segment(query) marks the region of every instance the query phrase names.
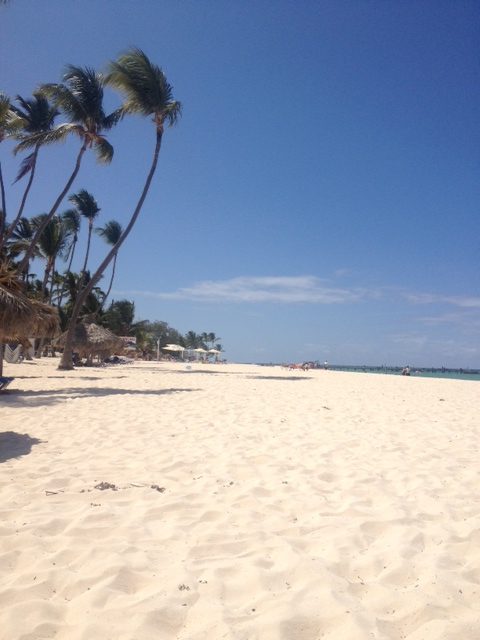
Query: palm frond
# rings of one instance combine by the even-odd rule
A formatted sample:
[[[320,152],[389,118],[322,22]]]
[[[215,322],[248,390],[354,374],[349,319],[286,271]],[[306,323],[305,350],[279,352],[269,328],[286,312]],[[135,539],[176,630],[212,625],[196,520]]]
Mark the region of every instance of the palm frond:
[[[94,141],[93,146],[95,151],[96,157],[98,162],[105,164],[109,163],[112,161],[114,153],[114,148],[105,138],[101,136],[97,136]]]
[[[51,100],[55,106],[59,109],[66,115],[70,122],[83,122],[86,116],[84,107],[76,95],[71,92],[65,85],[56,83],[49,83],[41,86],[38,92]]]
[[[107,222],[104,227],[99,227],[95,229],[95,232],[101,237],[109,244],[113,246],[117,243],[121,236],[123,232],[123,228],[119,222],[115,220],[110,220],[112,221]]]
[[[35,163],[35,159],[36,153],[32,151],[32,153],[25,157],[21,163],[19,171],[13,184],[17,182],[31,171]]]
[[[11,107],[11,103],[8,96],[2,92],[0,92],[0,126],[3,124],[7,117]]]
[[[80,231],[81,223],[81,217],[78,211],[74,209],[68,209],[61,214],[65,225],[69,232],[75,235]]]
[[[23,126],[23,121],[16,116],[12,109],[11,101],[7,95],[3,93],[0,93],[0,142],[8,136],[13,136],[17,130]]]
[[[122,120],[125,115],[125,110],[121,107],[110,114],[104,118],[103,123],[103,127],[105,130],[109,130],[113,128],[120,120]]]
[[[22,136],[19,143],[13,150],[15,154],[22,151],[33,148],[38,145],[43,145],[54,144],[60,142],[64,142],[69,134],[74,133],[82,137],[84,132],[82,128],[79,125],[66,123],[68,124],[63,124],[50,131],[42,132],[27,136]]]
[[[164,117],[167,121],[170,126],[174,126],[180,118],[182,114],[182,104],[178,101],[172,101],[167,107],[164,111]]]

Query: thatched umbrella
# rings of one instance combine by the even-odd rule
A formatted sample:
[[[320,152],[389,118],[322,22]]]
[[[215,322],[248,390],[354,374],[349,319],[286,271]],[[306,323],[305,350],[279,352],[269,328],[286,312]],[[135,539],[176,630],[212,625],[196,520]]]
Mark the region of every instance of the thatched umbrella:
[[[111,355],[116,351],[122,348],[123,344],[122,340],[109,330],[94,323],[87,323],[83,322],[76,326],[73,344],[74,351],[78,352],[79,356],[87,358],[87,362],[91,362],[93,355],[103,359]],[[65,343],[66,331],[54,341],[55,346],[62,348]]]
[[[5,264],[0,264],[0,376],[3,371],[3,342],[21,340],[27,337],[53,337],[59,332],[59,320],[57,310],[42,302],[28,298],[25,293],[23,284],[19,279],[17,273]]]

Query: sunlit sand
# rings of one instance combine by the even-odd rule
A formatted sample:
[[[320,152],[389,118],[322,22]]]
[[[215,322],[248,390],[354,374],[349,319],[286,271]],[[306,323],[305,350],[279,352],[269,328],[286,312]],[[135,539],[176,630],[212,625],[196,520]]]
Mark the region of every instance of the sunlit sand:
[[[479,498],[480,386],[474,382],[320,371],[289,371],[278,367],[153,363],[57,371],[54,358],[5,367],[16,380],[0,397],[0,630],[0,636],[9,639],[262,640],[472,639],[480,635],[480,507]]]

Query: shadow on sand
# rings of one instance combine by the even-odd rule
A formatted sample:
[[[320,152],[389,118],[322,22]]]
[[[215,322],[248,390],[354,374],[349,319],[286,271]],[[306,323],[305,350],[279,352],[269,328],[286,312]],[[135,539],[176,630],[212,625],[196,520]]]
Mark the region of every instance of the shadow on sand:
[[[27,434],[21,434],[11,431],[4,432],[0,432],[0,464],[12,458],[16,458],[24,455],[28,455],[31,451],[32,446],[40,443],[45,442],[36,438],[32,438]]]
[[[10,390],[8,394],[5,393],[2,397],[2,404],[12,406],[32,406],[30,407],[50,405],[70,399],[77,399],[95,397],[103,397],[119,395],[137,395],[160,396],[169,394],[190,392],[199,390],[200,389],[184,388],[152,389],[132,389],[110,388],[101,388],[93,387],[87,388],[77,387],[69,388],[31,391],[17,390]]]
[[[295,376],[269,376],[255,375],[245,376],[251,379],[268,380],[299,381],[303,381],[312,379],[312,376],[301,376],[303,377]]]
[[[65,375],[22,375],[15,375],[15,379],[33,379],[35,378],[40,379],[65,379],[68,377]],[[102,380],[106,379],[104,377],[96,376],[78,376],[72,379],[77,380],[85,380],[89,381]],[[117,379],[126,378],[126,375],[119,376],[109,376],[109,379]]]

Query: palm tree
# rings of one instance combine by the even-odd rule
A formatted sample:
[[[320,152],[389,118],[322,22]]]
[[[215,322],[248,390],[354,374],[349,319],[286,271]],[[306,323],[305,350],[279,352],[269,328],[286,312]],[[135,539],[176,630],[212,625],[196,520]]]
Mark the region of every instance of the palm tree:
[[[80,169],[82,159],[87,148],[93,148],[100,163],[109,163],[113,157],[113,148],[103,135],[103,131],[111,129],[123,115],[119,109],[107,116],[103,108],[103,90],[104,80],[102,75],[97,73],[93,69],[73,66],[68,66],[64,75],[62,84],[47,84],[40,87],[40,92],[52,101],[55,107],[59,109],[67,118],[69,122],[59,125],[50,131],[33,134],[24,138],[17,147],[17,151],[35,147],[37,143],[48,144],[63,141],[72,133],[80,137],[81,145],[72,174],[47,215],[44,222],[44,227],[54,215],[74,181]],[[43,228],[39,227],[32,241],[32,245],[23,260],[21,268],[29,261]]]
[[[210,344],[212,349],[213,347],[214,349],[214,343],[222,339],[216,335],[214,332],[210,332],[208,335],[208,341]]]
[[[93,230],[93,224],[95,219],[100,211],[100,209],[93,195],[84,189],[82,189],[77,193],[70,196],[69,201],[74,204],[75,208],[81,216],[85,217],[88,221],[88,235],[86,252],[82,272],[86,271],[90,248],[91,238]]]
[[[80,214],[75,209],[70,209],[63,212],[62,217],[63,223],[68,234],[69,242],[68,251],[66,259],[68,261],[67,272],[71,271],[75,250],[81,225]],[[58,298],[56,303],[58,308],[60,308],[62,304],[63,298],[67,288],[66,279],[67,278],[63,277]]]
[[[96,228],[96,231],[109,245],[114,246],[117,244],[123,231],[122,226],[116,220],[111,220],[103,227]],[[113,258],[113,261],[111,277],[108,289],[103,300],[102,305],[103,306],[110,293],[112,286],[115,274],[118,251],[116,251]]]
[[[64,224],[69,233],[70,243],[68,258],[68,264],[67,271],[71,271],[72,264],[81,224],[80,214],[75,209],[70,209],[63,212],[62,217]]]
[[[33,223],[29,218],[22,217],[17,224],[6,246],[8,257],[12,260],[16,259],[22,254],[26,255],[28,250],[31,245],[35,230]],[[30,259],[38,256],[38,246],[35,246],[33,254],[26,263],[22,262],[25,265],[21,271],[19,270],[24,280],[26,281],[30,266]]]
[[[55,118],[59,112],[49,104],[48,100],[38,92],[35,92],[32,99],[25,99],[20,96],[15,97],[21,107],[11,106],[12,117],[11,124],[14,129],[11,137],[23,140],[28,137],[49,132],[52,130]],[[40,137],[34,146],[33,152],[26,157],[21,164],[20,170],[16,178],[15,183],[29,173],[30,176],[22,198],[20,206],[16,216],[4,234],[3,241],[0,237],[0,247],[10,237],[22,215],[34,177],[39,150],[42,144]]]
[[[68,329],[69,322],[78,297],[87,283],[90,281],[90,275],[88,271],[84,273],[78,274],[70,271],[65,273],[64,278],[64,288],[68,294],[66,302],[59,310],[62,320],[62,330]],[[102,302],[105,295],[104,291],[99,287],[94,287],[85,300],[82,306],[80,316],[87,317],[91,320],[97,316],[101,311]]]
[[[199,348],[202,346],[203,336],[191,330],[185,334],[184,338],[185,346],[188,348]]]
[[[39,257],[45,260],[46,263],[42,285],[43,298],[47,298],[50,303],[53,291],[53,282],[55,271],[55,265],[58,257],[65,257],[68,246],[68,232],[60,217],[54,216],[45,226],[39,239],[38,248]],[[42,225],[46,213],[33,219],[33,223],[34,227]],[[52,285],[50,293],[47,297],[47,289],[49,278],[52,278]]]
[[[122,55],[116,62],[110,62],[109,74],[106,79],[106,83],[122,92],[125,99],[121,109],[123,114],[138,114],[152,118],[155,128],[156,139],[152,163],[139,199],[128,224],[117,242],[100,265],[82,294],[78,298],[66,338],[63,355],[59,367],[61,369],[73,369],[72,344],[75,328],[76,319],[83,303],[83,299],[101,278],[106,268],[112,260],[131,231],[139,215],[148,192],[157,166],[165,124],[174,125],[181,114],[181,104],[173,99],[173,90],[162,70],[151,62],[143,51],[135,48]]]

